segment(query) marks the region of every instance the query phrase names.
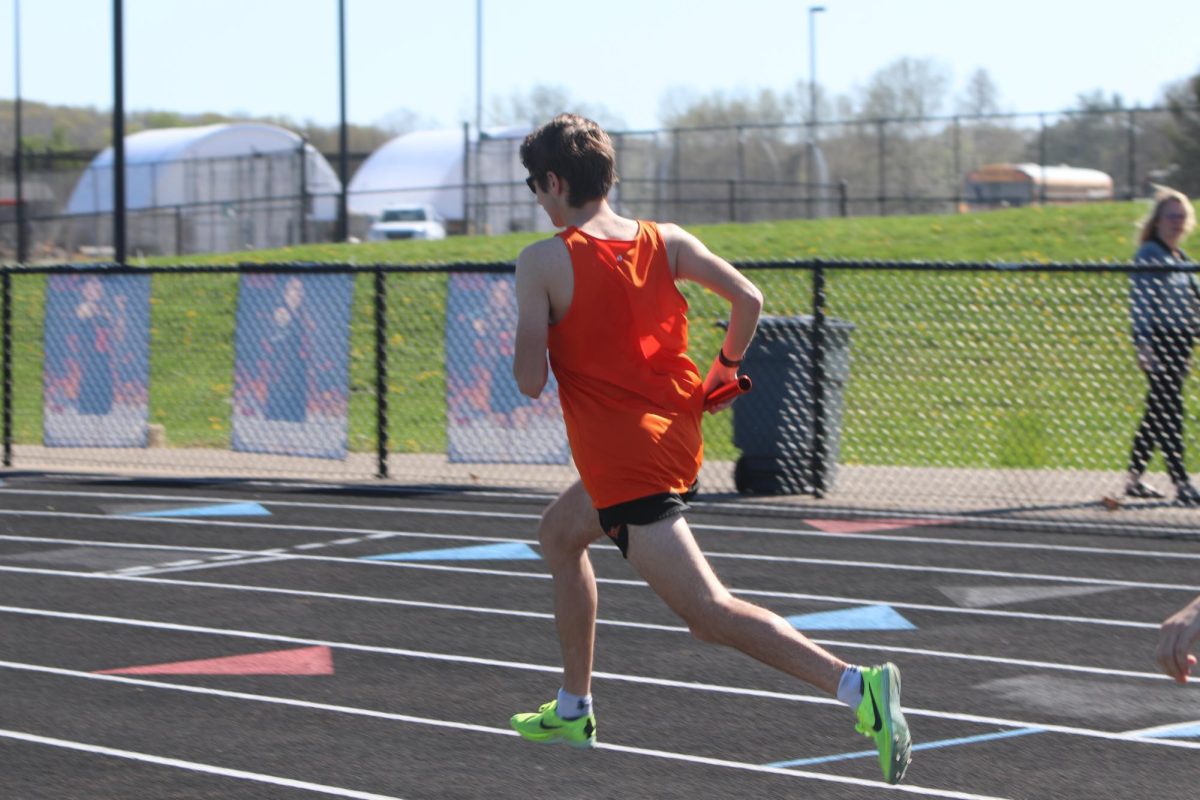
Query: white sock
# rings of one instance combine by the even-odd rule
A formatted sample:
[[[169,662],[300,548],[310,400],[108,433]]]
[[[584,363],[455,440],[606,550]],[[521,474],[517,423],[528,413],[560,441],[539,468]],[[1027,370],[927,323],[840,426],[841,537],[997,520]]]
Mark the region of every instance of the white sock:
[[[580,696],[569,693],[560,688],[557,700],[557,713],[560,718],[566,720],[576,719],[592,713],[592,695]]]
[[[863,683],[859,668],[855,666],[848,666],[841,676],[837,690],[837,699],[856,711],[864,696]]]

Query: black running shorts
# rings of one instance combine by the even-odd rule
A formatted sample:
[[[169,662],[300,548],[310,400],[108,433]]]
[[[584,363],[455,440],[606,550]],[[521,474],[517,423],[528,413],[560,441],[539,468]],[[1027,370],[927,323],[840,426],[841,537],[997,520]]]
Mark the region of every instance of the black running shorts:
[[[619,548],[623,556],[627,558],[629,541],[627,525],[646,525],[682,514],[691,508],[689,504],[695,497],[698,491],[698,481],[684,494],[668,492],[646,496],[604,508],[598,510],[601,527]]]

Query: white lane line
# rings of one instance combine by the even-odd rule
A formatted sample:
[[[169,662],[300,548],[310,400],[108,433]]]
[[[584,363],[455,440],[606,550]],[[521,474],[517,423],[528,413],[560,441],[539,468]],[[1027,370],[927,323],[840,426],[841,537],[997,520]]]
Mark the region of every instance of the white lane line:
[[[984,548],[993,548],[1102,555],[1139,558],[1200,560],[1200,553],[1015,542],[912,535],[859,532],[838,533],[778,527],[688,523],[693,530],[774,535],[833,540],[863,540],[903,544],[912,543]],[[409,514],[507,519],[540,520],[541,514],[457,509],[444,509],[390,505],[376,505],[278,500],[259,500],[261,504],[285,507]],[[94,492],[36,490],[15,488],[0,489],[0,493],[113,499],[118,498],[153,500],[212,502],[241,502],[241,497],[212,497]],[[874,512],[863,510],[861,516],[883,516],[889,518],[927,519],[932,515]],[[137,518],[166,523],[182,521],[176,518]],[[798,517],[805,516],[806,509],[787,507],[788,511]],[[741,509],[742,506],[711,503],[715,507]],[[751,514],[756,507],[747,507],[746,511]],[[957,518],[947,517],[946,522],[953,522]],[[55,515],[59,512],[43,512]]]
[[[120,580],[130,583],[235,591],[368,604],[385,605],[472,614],[485,614],[529,619],[554,620],[551,613],[399,599],[393,598],[216,582],[165,579],[140,575],[128,577],[99,573],[79,572],[41,568],[0,568],[0,572],[18,572],[43,576],[106,580]],[[1076,663],[1065,664],[1035,660],[983,655],[881,644],[810,637],[816,643],[827,646],[887,653],[896,653],[941,659],[957,660],[1059,671],[1153,680],[1167,680],[1167,676],[1158,671],[1135,671],[1090,666]],[[602,626],[685,634],[691,633],[686,626],[612,620],[597,618],[597,624]],[[1144,628],[1159,628],[1156,623],[1145,623]],[[243,562],[229,564],[235,566]]]
[[[466,534],[450,534],[414,531],[401,531],[378,529],[351,528],[335,526],[308,526],[205,519],[129,516],[114,517],[110,515],[81,513],[0,509],[0,515],[45,518],[80,519],[94,522],[102,520],[151,525],[158,523],[181,526],[220,527],[261,530],[284,533],[307,532],[334,534],[341,536],[347,534],[370,535],[377,539],[398,536],[450,541],[522,543],[530,543],[530,538],[517,536],[508,537],[478,536]]]
[[[283,548],[259,551],[264,554],[278,554],[257,558],[248,558],[241,554],[230,554],[215,556],[202,560],[196,560],[116,570],[117,573],[131,571],[141,575],[157,575],[187,571],[192,572],[232,566],[245,566],[263,563],[272,563],[289,560],[294,557]],[[360,543],[362,539],[350,538],[329,542],[321,542],[295,546],[292,550],[305,550]]]
[[[279,555],[252,559],[246,559],[234,561],[224,561],[219,563],[205,562],[198,562],[193,565],[186,565],[169,568],[148,568],[137,574],[148,576],[184,572],[193,572],[201,570],[207,570],[230,567],[243,566],[265,563],[275,563],[292,560],[295,556]]]
[[[997,577],[1082,585],[1098,585],[1131,588],[1200,592],[1200,585],[1145,582],[991,570],[928,566],[921,564],[904,564],[746,554],[705,552],[710,559],[738,559],[772,563],[797,563],[821,566],[836,566],[859,569],[870,569],[953,575]],[[441,534],[418,532],[379,531],[368,529],[322,526],[284,525],[276,523],[263,523],[167,518],[170,524],[280,531],[291,533],[316,533],[357,534],[386,533],[390,536],[458,541],[518,543],[532,545],[538,544],[528,537],[489,537],[455,534]],[[0,510],[0,515],[7,514],[23,516],[56,516],[93,520],[115,518],[105,515]],[[157,524],[165,518],[121,517],[122,521]]]
[[[204,581],[183,581],[140,576],[127,577],[103,574],[34,568],[0,568],[4,572],[16,572],[46,576],[106,580],[121,580],[127,582],[291,596],[466,613],[487,614],[544,620],[552,620],[554,615],[549,613],[379,597]],[[818,644],[879,652],[900,653],[919,656],[1072,672],[1155,680],[1168,680],[1161,672],[1123,670],[1089,666],[1075,663],[1066,664],[1008,657],[991,656],[880,644],[813,638]],[[685,626],[600,619],[596,623],[605,626],[675,633],[690,633]],[[1144,627],[1157,629],[1158,624],[1146,623]]]
[[[119,676],[102,675],[14,662],[0,662],[1,668],[120,683],[142,687],[273,704],[443,728],[511,737],[518,736],[514,730],[385,712],[368,709],[313,702],[283,697],[222,690]],[[675,761],[833,783],[869,787],[925,796],[951,798],[955,800],[1005,800],[997,797],[912,785],[892,786],[881,782],[831,774],[779,768],[681,753],[598,742],[597,749]],[[61,742],[19,733],[12,738],[32,737],[42,743]],[[357,793],[340,796],[377,798],[382,796]],[[0,736],[16,732],[0,731]],[[128,751],[113,751],[102,754],[113,754]]]
[[[968,568],[945,567],[889,562],[875,562],[846,559],[826,559],[784,556],[768,556],[753,554],[706,552],[708,559],[719,559],[803,564],[807,565],[844,567],[854,569],[869,569],[1000,578],[1128,588],[1163,589],[1187,591],[1200,591],[1200,585],[1151,583],[1116,579],[1067,576],[1042,573],[1030,573]]]
[[[553,674],[561,674],[561,666],[536,664],[514,661],[327,640],[157,621],[8,606],[0,606],[0,613],[84,622],[117,625],[146,629],[223,636],[234,638],[314,646],[456,664]],[[1133,742],[1150,745],[1200,750],[1200,743],[1166,739],[1143,738],[1102,730],[923,709],[905,708],[906,715],[917,717],[926,716],[935,718],[1014,727],[1037,727],[1056,732],[1088,737]],[[838,699],[750,689],[714,684],[597,671],[592,674],[597,679],[741,696],[765,697],[818,705],[841,706]]]
[[[21,741],[91,754],[118,758],[177,769],[307,791],[336,797],[349,798],[353,800],[402,800],[394,796],[359,791],[265,774],[108,747],[104,746],[43,736],[12,730],[0,729],[0,738]]]
[[[869,605],[886,604],[898,609],[920,610],[948,614],[1119,627],[1159,629],[1160,623],[1138,622],[1122,620],[994,609],[987,609],[915,603],[885,599],[744,589],[731,586],[731,591],[740,595],[795,600],[810,600],[824,602]],[[318,561],[365,567],[408,569],[523,579],[550,580],[550,574],[415,562],[373,560],[369,559],[290,554],[289,558],[295,560]],[[103,547],[137,548],[143,546],[138,544],[6,535],[0,535],[0,540],[11,540],[50,543],[76,544]],[[642,580],[607,578],[597,578],[597,584],[646,587]],[[198,548],[183,546],[146,545],[153,549],[168,549],[189,552],[239,552],[210,548]],[[241,551],[246,557],[253,557],[269,551]],[[28,571],[24,568],[15,568],[0,565],[0,571]]]
[[[883,510],[823,505],[819,508],[760,502],[746,503],[697,500],[693,504],[701,509],[710,508],[749,515],[759,515],[762,511],[786,513],[794,517],[805,516],[812,512],[828,512],[851,518],[933,520],[948,524],[984,523],[993,528],[1027,529],[1032,521],[1039,530],[1087,533],[1097,530],[1095,523],[1066,521],[1036,520],[995,516],[987,517],[939,512],[926,509]],[[460,496],[525,500],[529,499],[548,504],[558,497],[558,493],[549,492],[423,487],[419,491],[427,495],[439,495],[449,500]],[[13,487],[13,492],[57,496],[137,497],[147,499],[194,499],[195,495],[140,495],[125,493],[88,493],[71,490],[35,490]],[[1121,534],[1182,534],[1194,538],[1195,529],[1131,523],[1122,523],[1119,528]],[[343,484],[256,480],[245,484],[291,490],[306,488],[327,491],[340,489]],[[61,473],[53,477],[80,482],[95,480],[96,475],[85,473]],[[402,506],[364,506],[362,510],[401,511],[411,510]],[[329,503],[314,503],[318,507],[356,508],[354,506]],[[235,502],[242,498],[209,498],[214,502]],[[1115,526],[1101,524],[1101,530],[1112,531]],[[128,478],[129,484],[136,484],[142,479]],[[972,545],[972,541],[962,541],[961,544]],[[1002,509],[997,514],[1008,513]]]

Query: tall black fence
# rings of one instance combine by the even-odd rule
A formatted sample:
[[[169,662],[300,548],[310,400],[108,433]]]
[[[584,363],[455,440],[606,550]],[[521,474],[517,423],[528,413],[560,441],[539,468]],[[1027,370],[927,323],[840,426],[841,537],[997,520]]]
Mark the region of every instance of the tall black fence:
[[[688,224],[845,216],[957,213],[972,204],[966,176],[983,165],[1001,163],[1074,166],[1102,171],[1111,177],[1113,199],[1144,197],[1151,184],[1194,180],[1181,160],[1174,118],[1166,108],[1116,108],[965,116],[829,120],[818,123],[747,124],[613,132],[621,181],[611,199],[632,213]],[[131,176],[144,178],[178,169],[187,187],[173,198],[149,197],[131,205],[128,222],[134,253],[185,254],[261,248],[332,240],[338,194],[311,186],[320,162],[295,152],[137,165]],[[0,261],[16,253],[18,215],[24,217],[31,261],[65,260],[104,252],[111,241],[112,221],[101,196],[87,213],[74,213],[67,200],[82,187],[100,188],[95,177],[88,183],[88,153],[23,153],[24,208],[5,201],[15,197],[16,156],[0,159]],[[438,186],[400,185],[351,195],[371,208],[377,198],[397,198],[396,202],[438,198],[451,232],[500,233],[544,228],[539,209],[526,188],[518,156],[520,137],[471,140],[464,135],[462,180]],[[352,216],[350,234],[365,239],[371,220],[366,212]],[[367,154],[355,153],[351,159],[357,167]]]
[[[3,279],[3,437],[5,466],[17,469],[399,481],[411,485],[520,487],[556,491],[575,478],[569,462],[522,455],[525,441],[547,429],[543,411],[524,413],[502,398],[496,380],[508,371],[512,263],[436,265],[257,264],[139,268],[70,265],[0,268]],[[1200,530],[1200,511],[1173,506],[1171,485],[1157,460],[1146,478],[1169,496],[1162,501],[1128,501],[1120,494],[1146,388],[1130,342],[1128,300],[1129,273],[1153,268],[1121,264],[1025,264],[831,261],[809,260],[738,263],[766,295],[763,323],[745,362],[756,388],[728,412],[705,417],[706,461],[701,482],[711,494],[821,516],[842,514],[991,520],[1160,532]],[[345,454],[330,458],[235,450],[231,443],[237,411],[259,389],[234,375],[246,282],[266,276],[284,286],[292,276],[306,279],[309,299],[322,289],[315,276],[339,276],[349,281],[344,409],[332,395],[333,383],[309,371],[310,408],[338,407],[345,418]],[[52,393],[69,394],[81,375],[48,374],[49,346],[78,334],[56,329],[90,315],[79,307],[54,319],[48,284],[62,276],[143,277],[149,281],[147,437],[134,447],[48,445]],[[713,294],[686,287],[695,361],[707,365],[720,344],[725,307]],[[458,299],[465,291],[498,304],[467,318]],[[1200,447],[1190,421],[1185,437],[1187,462],[1195,468]],[[265,363],[285,360],[289,351],[285,342],[255,356]],[[1200,400],[1189,389],[1185,401],[1188,421],[1200,413]]]

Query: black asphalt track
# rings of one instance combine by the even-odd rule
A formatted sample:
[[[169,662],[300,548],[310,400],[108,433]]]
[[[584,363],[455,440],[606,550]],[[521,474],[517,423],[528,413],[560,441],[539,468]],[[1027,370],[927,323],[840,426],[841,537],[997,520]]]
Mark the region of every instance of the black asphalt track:
[[[887,787],[848,710],[805,684],[728,650],[696,642],[607,542],[592,548],[601,593],[594,693],[601,746],[590,753],[524,742],[509,730],[506,719],[552,698],[560,682],[548,573],[539,557],[534,528],[546,497],[498,492],[446,492],[278,483],[149,481],[0,473],[0,798],[7,800],[266,798],[868,798],[902,796],[973,798],[1192,798],[1200,775],[1200,685],[1178,686],[1156,673],[1153,655],[1160,620],[1200,591],[1200,543],[1187,539],[985,528],[919,520],[826,522],[710,501],[688,517],[721,578],[738,594],[790,618],[808,615],[808,634],[850,662],[900,664],[916,753],[904,786]],[[226,674],[113,674],[110,669],[279,653],[258,675],[241,661]],[[280,663],[300,670],[301,656],[331,659],[313,674],[278,674]]]

